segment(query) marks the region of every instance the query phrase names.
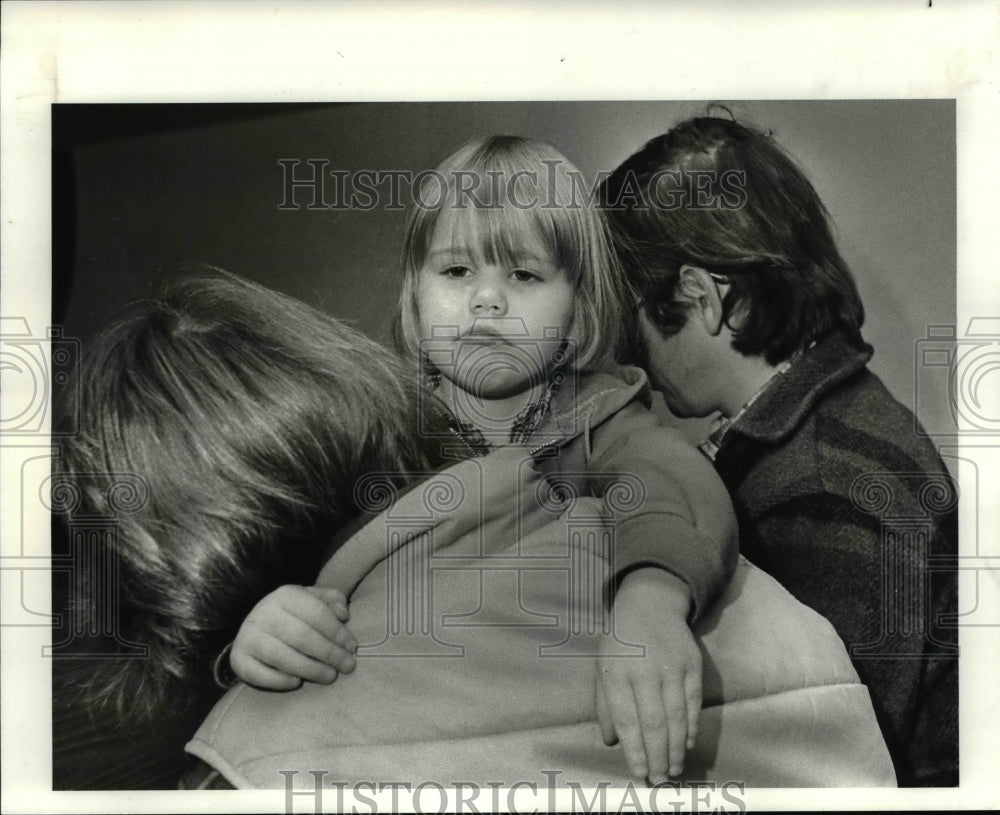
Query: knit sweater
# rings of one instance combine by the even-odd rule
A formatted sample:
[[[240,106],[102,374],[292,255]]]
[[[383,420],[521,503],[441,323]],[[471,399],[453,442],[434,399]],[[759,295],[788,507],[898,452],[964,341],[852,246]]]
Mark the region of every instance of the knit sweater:
[[[827,617],[845,642],[857,672],[870,691],[877,716],[891,754],[900,785],[954,785],[958,783],[957,556],[957,488],[913,414],[894,399],[866,366],[873,350],[834,333],[803,354],[757,398],[723,435],[714,463],[731,494],[738,517],[743,555],[775,577],[799,600]]]

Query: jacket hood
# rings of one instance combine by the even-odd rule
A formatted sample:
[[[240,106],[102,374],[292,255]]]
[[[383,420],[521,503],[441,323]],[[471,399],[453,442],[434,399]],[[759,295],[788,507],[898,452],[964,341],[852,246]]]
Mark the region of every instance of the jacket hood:
[[[569,372],[553,402],[550,412],[531,439],[530,447],[535,450],[545,447],[565,444],[596,427],[616,414],[629,402],[639,400],[648,407],[652,404],[648,377],[642,369],[629,366],[616,366],[593,370]]]

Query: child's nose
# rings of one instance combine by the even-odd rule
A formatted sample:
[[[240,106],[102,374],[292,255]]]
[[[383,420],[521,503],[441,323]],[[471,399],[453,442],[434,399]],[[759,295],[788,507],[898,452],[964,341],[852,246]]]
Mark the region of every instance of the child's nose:
[[[470,310],[473,314],[480,315],[503,316],[507,310],[506,298],[501,288],[492,282],[484,282],[474,290],[470,302]]]

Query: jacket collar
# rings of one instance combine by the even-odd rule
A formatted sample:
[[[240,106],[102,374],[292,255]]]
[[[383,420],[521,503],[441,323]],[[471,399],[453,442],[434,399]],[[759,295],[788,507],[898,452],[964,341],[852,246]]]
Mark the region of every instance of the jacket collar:
[[[777,376],[730,428],[727,435],[736,434],[764,443],[775,444],[782,442],[798,428],[820,400],[831,390],[863,369],[872,356],[873,350],[870,345],[853,341],[843,332],[837,331],[823,339],[807,350],[781,376]]]
[[[638,368],[629,366],[611,366],[598,370],[581,371],[571,375],[572,379],[564,382],[554,400],[550,412],[531,439],[528,446],[534,449],[567,443],[614,415],[630,402],[637,399],[648,405],[651,401],[649,382],[645,372]]]

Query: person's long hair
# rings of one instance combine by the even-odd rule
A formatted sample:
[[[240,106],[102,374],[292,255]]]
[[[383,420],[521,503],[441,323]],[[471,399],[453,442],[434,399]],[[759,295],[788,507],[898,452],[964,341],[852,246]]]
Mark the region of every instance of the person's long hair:
[[[178,282],[157,299],[141,303],[87,347],[79,372],[76,402],[69,408],[78,416],[79,432],[65,446],[59,477],[83,498],[76,515],[116,517],[116,549],[95,559],[115,564],[118,600],[114,641],[148,646],[147,658],[109,660],[87,679],[90,700],[133,712],[150,712],[208,682],[211,661],[233,637],[252,605],[280,584],[313,582],[334,533],[364,509],[354,489],[358,478],[374,469],[401,483],[433,466],[417,426],[418,383],[397,355],[347,326],[302,303],[233,276],[216,275]],[[96,596],[96,582],[87,580],[74,613],[87,619],[107,612],[109,598]],[[117,478],[137,486],[139,497],[129,511],[116,511],[112,486]]]

